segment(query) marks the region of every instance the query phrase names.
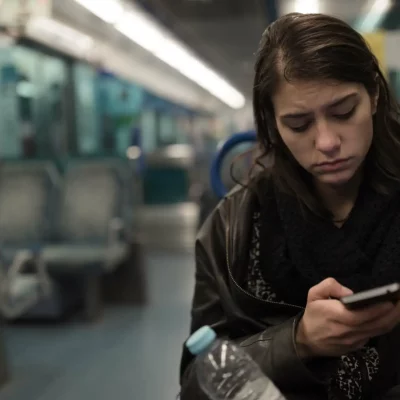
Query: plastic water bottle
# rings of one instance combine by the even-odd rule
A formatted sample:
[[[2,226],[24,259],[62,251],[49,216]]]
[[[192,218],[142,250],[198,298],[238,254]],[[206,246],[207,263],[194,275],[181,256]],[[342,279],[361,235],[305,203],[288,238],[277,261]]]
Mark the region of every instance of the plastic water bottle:
[[[269,378],[265,376],[257,364],[243,349],[229,341],[217,339],[216,334],[213,329],[208,326],[204,326],[190,336],[185,345],[193,355],[197,356],[196,363],[196,369],[199,385],[207,396],[212,400],[284,400],[283,396]]]

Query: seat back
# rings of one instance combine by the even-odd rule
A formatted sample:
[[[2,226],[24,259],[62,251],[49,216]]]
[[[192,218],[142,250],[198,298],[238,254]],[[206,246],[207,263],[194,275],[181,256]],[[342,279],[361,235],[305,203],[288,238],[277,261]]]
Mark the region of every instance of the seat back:
[[[41,243],[46,240],[50,234],[51,228],[51,217],[54,212],[54,202],[60,182],[60,177],[56,168],[50,162],[40,161],[11,161],[0,165],[0,227],[2,244],[23,247]]]
[[[127,180],[128,172],[124,165],[116,161],[103,161],[83,160],[81,161],[71,161],[67,166],[62,190],[57,231],[59,240],[63,242],[78,242],[93,243],[104,242],[108,239],[109,226],[112,219],[117,218],[124,218],[126,203]]]
[[[191,174],[195,161],[195,155],[191,146],[187,145],[170,145],[157,150],[152,153],[147,155],[144,177],[144,202],[148,205],[174,204],[188,201],[189,197],[191,178]]]
[[[258,150],[256,144],[257,137],[255,131],[249,131],[235,134],[230,137],[220,146],[212,164],[210,178],[212,188],[217,197],[221,198],[225,196],[227,192],[239,182],[246,181],[249,175],[254,160],[258,154]],[[232,175],[230,170],[233,162],[233,166]],[[238,158],[239,154],[242,156]]]
[[[229,192],[238,182],[244,182],[248,175],[253,162],[254,154],[254,143],[250,142],[246,142],[238,145],[226,154],[222,163],[220,173],[221,179],[223,183]]]

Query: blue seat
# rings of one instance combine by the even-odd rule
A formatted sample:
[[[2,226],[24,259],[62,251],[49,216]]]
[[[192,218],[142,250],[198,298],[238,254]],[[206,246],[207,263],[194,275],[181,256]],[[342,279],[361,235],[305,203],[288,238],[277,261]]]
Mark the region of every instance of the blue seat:
[[[85,315],[88,320],[95,320],[103,311],[101,283],[102,276],[113,271],[128,257],[132,240],[131,232],[133,211],[133,206],[130,183],[132,176],[129,166],[121,160],[72,160],[66,167],[60,197],[57,203],[57,211],[54,215],[55,220],[52,241],[43,248],[41,254],[48,269],[51,274],[66,278],[66,275],[80,278],[83,285],[83,302]]]
[[[113,270],[122,262],[129,252],[130,233],[129,228],[132,212],[130,208],[129,185],[129,168],[118,161],[112,160],[82,160],[80,161],[71,161],[67,166],[61,191],[60,199],[55,217],[53,240],[43,248],[42,255],[49,270],[88,274],[100,275]]]
[[[21,249],[31,249],[36,251],[45,243],[50,240],[52,232],[52,217],[55,211],[54,207],[60,186],[60,176],[52,163],[43,161],[11,161],[1,164],[0,169],[0,237],[2,244],[2,252],[7,264],[11,263],[16,253]]]
[[[253,130],[234,134],[222,143],[214,157],[210,172],[210,184],[211,188],[207,188],[202,194],[200,198],[200,209],[198,227],[201,227],[208,216],[221,200],[236,184],[231,175],[231,166],[236,157],[241,154],[254,147],[256,140],[256,134]],[[249,156],[242,159],[241,165],[235,161],[234,177],[241,181],[248,175],[249,168],[252,163],[252,158],[254,154],[250,153]]]
[[[133,210],[132,191],[135,187],[132,170],[128,164],[118,160],[76,160],[68,163],[62,180],[51,164],[43,162],[15,162],[4,164],[0,169],[0,236],[4,244],[4,259],[6,265],[11,265],[21,249],[25,249],[43,264],[52,277],[56,279],[55,284],[58,290],[53,290],[53,298],[43,303],[29,316],[57,316],[82,298],[87,317],[94,320],[100,310],[101,300],[100,280],[101,276],[116,269],[128,255],[132,240]],[[21,305],[33,292],[34,284],[28,275],[23,275],[11,288],[8,284],[8,293],[21,298]],[[71,279],[79,286],[71,294]]]
[[[51,203],[50,199],[55,193],[60,178],[51,163],[39,162],[14,161],[3,164],[0,168],[0,232],[2,244],[0,255],[0,313],[7,319],[17,318],[25,313],[37,303],[51,285],[44,263],[37,251],[41,244],[46,241],[50,233],[49,216],[51,212]],[[32,270],[27,273],[26,269],[28,265]]]
[[[246,132],[237,133],[228,138],[219,149],[213,161],[210,173],[210,180],[213,191],[218,198],[221,198],[225,196],[229,190],[230,186],[234,186],[235,182],[232,182],[230,175],[230,165],[226,168],[227,163],[226,162],[228,158],[231,164],[235,156],[245,151],[249,144],[254,145],[257,139],[255,131],[248,131]],[[243,167],[239,177],[245,176],[247,172],[243,171]],[[246,167],[248,168],[251,164],[251,160],[246,160],[248,165]]]

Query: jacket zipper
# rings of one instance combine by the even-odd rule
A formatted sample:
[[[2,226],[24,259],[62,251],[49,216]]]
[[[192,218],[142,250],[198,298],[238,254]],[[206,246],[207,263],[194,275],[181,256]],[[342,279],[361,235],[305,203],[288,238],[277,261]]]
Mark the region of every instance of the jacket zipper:
[[[241,292],[250,297],[256,300],[261,301],[265,303],[273,304],[283,306],[287,306],[301,310],[303,310],[306,308],[299,306],[282,302],[276,302],[268,300],[265,300],[257,297],[248,292],[240,286],[234,278],[231,269],[229,259],[229,238],[230,230],[229,217],[227,217],[226,228],[226,259],[228,272],[231,279],[235,285]]]

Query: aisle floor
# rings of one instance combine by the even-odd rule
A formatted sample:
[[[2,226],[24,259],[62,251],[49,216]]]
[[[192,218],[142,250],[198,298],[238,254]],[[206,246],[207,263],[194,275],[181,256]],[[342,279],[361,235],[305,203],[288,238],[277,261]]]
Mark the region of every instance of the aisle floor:
[[[182,343],[188,334],[190,306],[194,280],[194,259],[192,253],[187,251],[151,251],[146,256],[146,273],[148,300],[146,305],[138,306],[108,307],[102,320],[95,324],[88,324],[81,321],[70,321],[62,324],[32,325],[16,325],[6,329],[7,348],[13,375],[12,381],[0,391],[0,400],[87,400],[91,399],[106,400],[164,400],[175,399],[179,391],[178,378],[179,361]]]

